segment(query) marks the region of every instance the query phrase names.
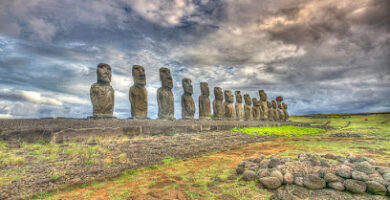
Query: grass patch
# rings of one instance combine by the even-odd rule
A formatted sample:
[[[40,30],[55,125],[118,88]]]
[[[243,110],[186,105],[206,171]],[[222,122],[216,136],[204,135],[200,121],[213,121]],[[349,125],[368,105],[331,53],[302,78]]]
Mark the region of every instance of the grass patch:
[[[320,133],[324,133],[325,131],[326,130],[320,128],[300,127],[288,125],[289,126],[269,127],[253,127],[239,128],[241,129],[234,128],[230,130],[234,132],[239,132],[250,135],[273,135],[287,137],[293,137],[297,136],[310,135]]]

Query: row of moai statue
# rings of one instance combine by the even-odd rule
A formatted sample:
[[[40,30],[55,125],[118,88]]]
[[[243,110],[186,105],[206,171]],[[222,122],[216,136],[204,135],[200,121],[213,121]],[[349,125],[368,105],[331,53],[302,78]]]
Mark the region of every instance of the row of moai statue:
[[[213,108],[213,120],[243,120],[247,121],[256,120],[287,121],[289,117],[286,104],[282,102],[283,98],[280,96],[270,102],[267,99],[267,95],[263,90],[259,90],[260,101],[256,98],[252,98],[247,94],[244,95],[244,107],[242,104],[242,96],[240,91],[235,91],[235,97],[236,101],[234,105],[234,97],[232,91],[228,90],[222,91],[221,87],[214,87],[214,93],[215,99],[212,104]],[[111,68],[108,64],[101,63],[97,67],[97,82],[92,85],[90,91],[90,95],[93,106],[93,114],[92,118],[113,118],[114,102],[114,90],[110,84],[112,75]],[[134,119],[147,119],[148,105],[147,89],[145,88],[146,80],[144,67],[135,64],[132,69],[132,75],[135,83],[129,88],[129,99],[131,106],[131,117]],[[157,91],[158,113],[158,119],[174,120],[174,99],[172,91],[173,83],[171,73],[168,68],[160,68],[159,72],[162,85]],[[182,119],[194,119],[195,109],[195,103],[192,97],[193,92],[192,81],[185,77],[182,82],[184,93],[181,97],[182,115]],[[211,119],[211,103],[209,97],[210,94],[207,82],[200,82],[201,95],[199,97],[199,119],[204,120]]]

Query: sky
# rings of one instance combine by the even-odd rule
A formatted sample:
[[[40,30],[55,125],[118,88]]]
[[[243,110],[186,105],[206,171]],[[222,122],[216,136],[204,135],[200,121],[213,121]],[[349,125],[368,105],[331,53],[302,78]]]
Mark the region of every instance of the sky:
[[[385,112],[390,110],[390,0],[182,0],[84,0],[0,0],[0,118],[20,118],[63,117],[84,118],[93,114],[89,93],[90,86],[96,82],[96,66],[100,63],[109,63],[113,72],[111,85],[115,90],[115,104],[114,115],[120,118],[130,118],[129,88],[133,83],[131,72],[132,65],[138,64],[145,67],[148,93],[148,117],[157,118],[156,90],[161,86],[158,69],[162,67],[170,67],[174,82],[175,118],[181,118],[180,96],[184,93],[180,81],[186,77],[192,79],[194,90],[193,97],[198,111],[198,97],[200,93],[200,82],[208,82],[211,91],[210,100],[214,100],[213,87],[219,86],[226,90],[237,90],[258,98],[258,90],[265,90],[270,101],[281,95],[289,106],[289,114],[372,112]]]

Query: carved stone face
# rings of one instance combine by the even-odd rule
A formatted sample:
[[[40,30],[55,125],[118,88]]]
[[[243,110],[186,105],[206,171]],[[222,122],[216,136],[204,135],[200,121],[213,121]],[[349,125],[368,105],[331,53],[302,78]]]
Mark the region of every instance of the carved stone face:
[[[268,108],[272,108],[272,106],[271,102],[267,101],[267,106]]]
[[[238,103],[242,103],[242,96],[240,91],[235,91],[236,102]]]
[[[214,95],[216,100],[221,100],[222,101],[224,96],[223,95],[222,88],[218,87],[214,87]]]
[[[262,101],[267,101],[267,94],[263,91],[265,90],[259,90],[259,94],[261,102]]]
[[[160,75],[160,79],[162,82],[162,87],[166,87],[170,89],[174,88],[173,87],[173,83],[171,73],[169,69],[167,68],[162,67],[159,71]]]
[[[282,103],[283,108],[286,109],[288,108],[286,103]]]
[[[107,64],[103,63],[99,63],[97,67],[97,78],[98,82],[105,83],[110,83],[111,81],[112,72],[111,71],[111,67]]]
[[[247,105],[251,105],[252,102],[251,101],[250,95],[248,94],[244,94],[244,98],[246,106]]]
[[[200,83],[201,95],[204,96],[209,96],[209,90],[208,83],[206,82],[202,82]]]
[[[139,65],[133,65],[132,70],[132,74],[134,81],[135,85],[141,86],[145,86],[146,84],[146,80],[144,67]]]
[[[182,84],[184,91],[185,94],[192,95],[193,93],[193,88],[191,84],[192,83],[191,79],[187,78],[183,78],[185,79],[182,79]]]
[[[272,108],[276,109],[277,107],[276,101],[274,100],[272,100]]]
[[[258,98],[252,98],[253,107],[254,106],[259,106],[260,104],[260,102],[256,99]]]
[[[224,93],[225,98],[226,102],[231,103],[235,102],[234,101],[234,97],[231,91],[229,90],[225,90]]]

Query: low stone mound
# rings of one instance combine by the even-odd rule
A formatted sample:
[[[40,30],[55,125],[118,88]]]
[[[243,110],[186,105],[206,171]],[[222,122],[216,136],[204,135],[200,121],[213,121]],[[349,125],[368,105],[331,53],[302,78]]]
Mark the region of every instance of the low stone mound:
[[[390,166],[379,166],[376,162],[369,158],[350,155],[346,157],[329,154],[323,155],[300,153],[297,158],[281,158],[273,156],[268,158],[263,155],[257,158],[253,158],[244,160],[239,163],[236,169],[237,174],[242,174],[242,180],[247,181],[257,180],[262,184],[264,188],[275,190],[284,185],[291,185],[300,186],[310,190],[320,190],[325,189],[328,191],[347,191],[352,195],[368,195],[370,200],[373,195],[385,196],[390,194]]]
[[[328,135],[331,137],[361,137],[360,134],[355,133],[343,132],[338,132],[340,133],[335,133]]]

